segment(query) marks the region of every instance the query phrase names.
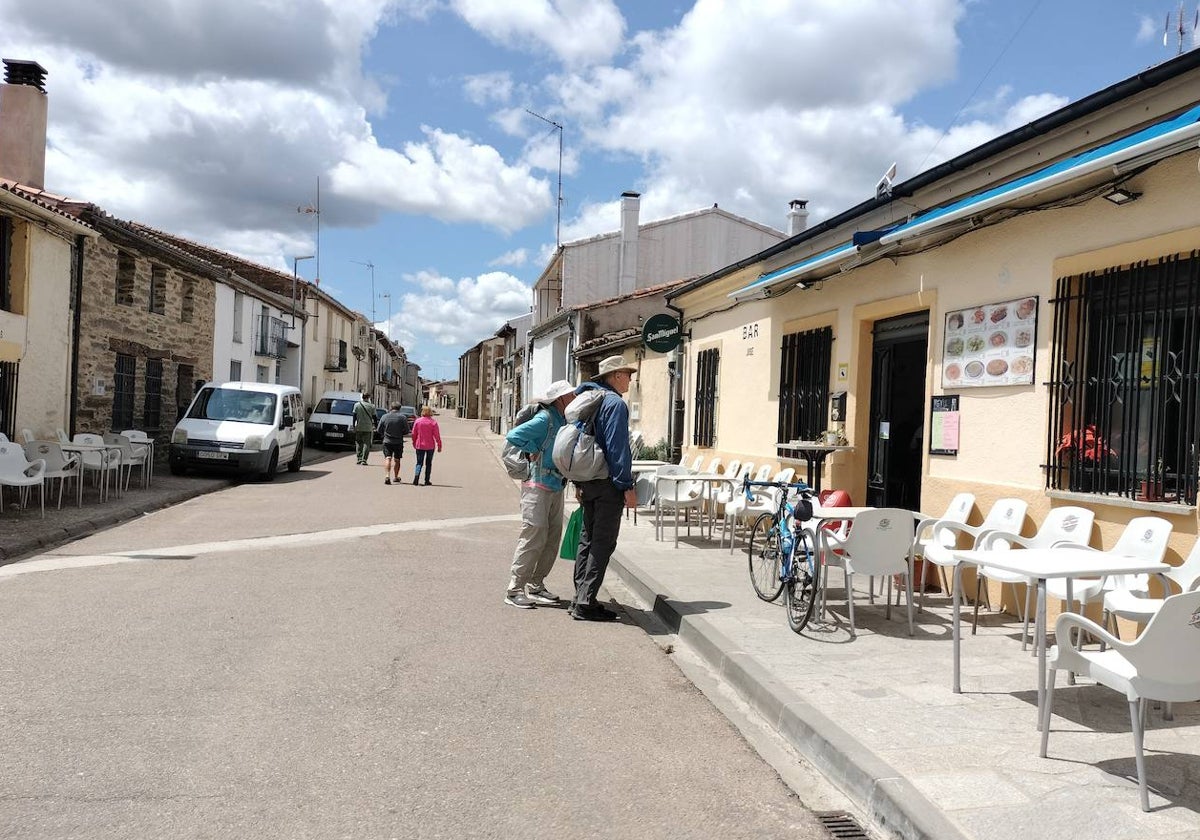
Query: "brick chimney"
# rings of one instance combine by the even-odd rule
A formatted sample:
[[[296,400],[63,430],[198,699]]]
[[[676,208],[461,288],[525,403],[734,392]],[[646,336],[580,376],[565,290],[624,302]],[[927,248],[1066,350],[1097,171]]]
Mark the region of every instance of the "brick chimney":
[[[0,86],[0,178],[11,180],[33,188],[44,189],[48,105],[44,82],[47,71],[34,61],[3,59],[5,74],[4,84]]]
[[[618,281],[618,296],[633,293],[637,287],[639,223],[640,197],[639,193],[626,191],[621,196],[621,218]]]
[[[794,236],[804,231],[807,226],[807,219],[809,214],[806,208],[807,200],[796,199],[789,202],[789,210],[787,214],[787,231],[789,237]]]

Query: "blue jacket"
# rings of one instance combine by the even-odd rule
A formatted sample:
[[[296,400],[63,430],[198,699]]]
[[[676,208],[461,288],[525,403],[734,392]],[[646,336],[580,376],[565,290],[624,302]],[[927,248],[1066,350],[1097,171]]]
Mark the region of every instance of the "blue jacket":
[[[510,430],[506,436],[507,442],[524,452],[532,453],[541,452],[541,458],[533,461],[530,482],[551,491],[563,491],[565,481],[554,465],[552,455],[554,442],[557,432],[565,423],[565,418],[555,407],[544,406],[530,420]]]
[[[585,382],[577,388],[576,393],[598,389],[606,392],[595,417],[595,436],[605,455],[611,481],[618,490],[624,491],[634,488],[634,480],[631,470],[632,457],[630,447],[628,406],[622,397],[608,385],[595,382]]]

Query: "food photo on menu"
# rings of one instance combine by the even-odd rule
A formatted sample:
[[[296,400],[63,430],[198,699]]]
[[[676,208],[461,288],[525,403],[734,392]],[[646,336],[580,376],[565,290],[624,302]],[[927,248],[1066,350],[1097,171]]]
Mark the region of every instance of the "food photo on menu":
[[[1032,384],[1034,368],[1033,350],[1036,334],[1037,296],[957,310],[947,314],[942,369],[943,388],[979,387]]]

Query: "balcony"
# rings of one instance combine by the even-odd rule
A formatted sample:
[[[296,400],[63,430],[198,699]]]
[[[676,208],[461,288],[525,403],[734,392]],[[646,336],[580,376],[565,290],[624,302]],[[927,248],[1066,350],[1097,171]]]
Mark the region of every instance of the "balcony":
[[[257,319],[255,341],[255,355],[281,359],[287,357],[286,326],[284,320],[264,316]]]
[[[325,370],[334,371],[343,371],[347,370],[347,342],[337,339],[330,339],[329,341],[327,357],[325,365]]]

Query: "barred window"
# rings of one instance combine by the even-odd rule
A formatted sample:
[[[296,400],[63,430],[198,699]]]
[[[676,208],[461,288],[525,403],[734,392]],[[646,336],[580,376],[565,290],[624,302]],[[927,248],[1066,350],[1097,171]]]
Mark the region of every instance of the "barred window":
[[[117,265],[115,299],[118,305],[134,306],[135,277],[136,265],[134,257],[121,251],[117,253]]]
[[[0,432],[7,436],[11,440],[16,440],[16,428],[15,413],[18,390],[19,362],[11,362],[0,362]]]
[[[152,264],[148,308],[151,313],[164,315],[166,306],[166,291],[167,273],[164,267]]]
[[[777,443],[787,443],[794,440],[814,440],[827,429],[827,409],[833,337],[831,326],[818,329],[785,335],[783,339],[779,391],[779,413]]]
[[[163,363],[161,359],[150,358],[146,360],[145,373],[145,393],[143,417],[143,429],[147,431],[158,430],[161,426],[162,404],[162,383]]]
[[[113,383],[114,389],[112,423],[113,430],[117,432],[134,427],[134,407],[136,360],[135,356],[117,353]]]
[[[1197,492],[1197,454],[1200,447],[1200,251],[1188,255],[1059,279],[1054,301],[1054,359],[1046,485],[1051,488],[1153,501],[1196,504]]]
[[[719,350],[715,348],[699,352],[697,359],[694,427],[693,444],[702,447],[712,447],[715,443],[715,426],[719,361]]]

